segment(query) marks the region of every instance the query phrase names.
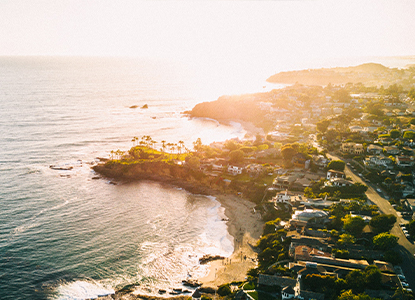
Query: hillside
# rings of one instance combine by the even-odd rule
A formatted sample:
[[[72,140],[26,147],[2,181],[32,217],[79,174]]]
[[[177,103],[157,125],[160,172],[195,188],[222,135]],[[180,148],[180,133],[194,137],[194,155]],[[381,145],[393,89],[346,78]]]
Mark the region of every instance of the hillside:
[[[400,84],[404,86],[412,84],[414,81],[412,72],[402,69],[389,68],[377,63],[366,63],[361,65],[349,67],[326,68],[284,72],[281,72],[271,76],[267,80],[267,82],[292,84],[297,83],[308,85],[318,85],[323,86],[330,84],[362,83],[367,86],[380,86],[382,85],[386,87],[392,84]]]

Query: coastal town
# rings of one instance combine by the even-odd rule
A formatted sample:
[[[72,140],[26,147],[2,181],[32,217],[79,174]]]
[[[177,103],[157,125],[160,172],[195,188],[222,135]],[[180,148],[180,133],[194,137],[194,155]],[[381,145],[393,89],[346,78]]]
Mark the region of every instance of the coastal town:
[[[236,96],[224,96],[213,102],[199,104],[187,114],[191,117],[209,117],[220,121],[237,120],[255,125],[255,130],[248,132],[244,139],[235,139],[204,145],[200,139],[193,143],[193,149],[187,148],[183,143],[157,142],[148,136],[132,138],[133,147],[128,151],[112,151],[110,159],[94,167],[97,173],[114,180],[150,179],[177,185],[195,193],[232,195],[234,201],[245,199],[253,203],[253,212],[262,228],[261,237],[248,247],[242,236],[240,246],[235,245],[235,254],[241,253],[239,261],[250,260],[250,269],[231,282],[209,280],[209,286],[202,284],[183,297],[195,299],[298,299],[302,300],[359,299],[414,299],[412,288],[415,287],[415,244],[415,221],[412,216],[415,211],[415,66],[395,71],[389,86],[366,86],[359,82],[313,85],[306,85],[297,81],[283,88],[264,93]],[[216,256],[217,266],[224,268],[226,259]],[[252,256],[242,255],[243,247],[253,248]],[[124,291],[108,297],[123,299]]]

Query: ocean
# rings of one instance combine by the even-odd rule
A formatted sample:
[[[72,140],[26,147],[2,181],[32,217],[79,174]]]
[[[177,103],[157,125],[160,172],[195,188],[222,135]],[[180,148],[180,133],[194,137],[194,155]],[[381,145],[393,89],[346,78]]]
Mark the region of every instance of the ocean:
[[[177,142],[182,139],[189,149],[199,136],[204,144],[236,137],[243,138],[246,132],[238,122],[225,125],[209,119],[190,119],[181,113],[200,102],[215,100],[219,95],[271,90],[282,86],[265,83],[265,77],[234,84],[232,75],[215,77],[172,62],[139,59],[55,57],[0,57],[0,247],[0,299],[85,299],[107,294],[128,284],[138,284],[140,293],[155,294],[159,288],[168,289],[179,286],[183,279],[200,277],[206,273],[206,266],[199,266],[198,258],[205,254],[217,254],[228,256],[233,252],[233,238],[228,234],[226,224],[222,221],[224,210],[213,197],[194,195],[175,187],[153,182],[140,182],[114,185],[104,179],[96,180],[91,167],[99,157],[109,157],[111,150],[127,150],[133,145],[132,138],[148,135],[157,141]],[[50,169],[51,165],[66,168],[73,167],[69,170]],[[148,109],[140,108],[147,103]],[[279,67],[285,70],[291,66]]]
[[[204,144],[236,137],[243,138],[246,132],[239,124],[222,125],[213,120],[190,119],[181,113],[190,109],[198,102],[216,99],[220,91],[213,92],[209,84],[196,82],[192,73],[176,65],[163,62],[107,58],[2,57],[0,61],[0,128],[1,136],[0,159],[0,299],[85,299],[108,293],[127,284],[140,284],[141,293],[157,293],[157,289],[177,287],[183,279],[199,277],[206,273],[206,266],[198,265],[198,258],[205,254],[217,254],[228,256],[233,252],[233,239],[228,233],[223,219],[223,209],[214,198],[194,195],[174,187],[152,182],[142,182],[114,185],[103,179],[94,181],[92,167],[98,157],[109,157],[111,150],[127,150],[133,145],[131,138],[149,135],[156,141],[177,142],[182,139],[189,149],[199,136]],[[72,170],[53,170],[51,164],[63,168],[72,167]],[[146,103],[149,109],[140,109]]]

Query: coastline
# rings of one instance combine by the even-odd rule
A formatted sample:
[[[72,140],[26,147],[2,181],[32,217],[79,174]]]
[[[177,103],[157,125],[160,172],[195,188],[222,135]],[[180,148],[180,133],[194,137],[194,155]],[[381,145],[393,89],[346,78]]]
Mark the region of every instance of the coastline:
[[[254,208],[255,204],[241,197],[231,194],[214,194],[216,198],[225,209],[225,214],[228,220],[227,224],[228,228],[228,232],[234,239],[234,250],[231,256],[223,260],[217,260],[209,263],[209,271],[207,275],[198,279],[203,287],[211,287],[216,289],[220,285],[236,281],[244,281],[248,270],[256,266],[256,253],[254,248],[262,233],[263,223],[258,213],[254,212]]]
[[[246,199],[233,194],[221,194],[215,191],[209,194],[216,199],[224,209],[224,213],[227,220],[227,230],[234,240],[234,250],[230,257],[220,260],[215,260],[208,262],[208,272],[203,278],[195,278],[201,285],[202,288],[210,290],[213,293],[220,285],[237,281],[244,281],[247,275],[247,271],[252,268],[256,267],[256,257],[255,246],[262,233],[264,222],[260,219],[260,214],[254,211],[255,204]],[[98,299],[106,300],[119,299],[119,300],[128,299],[159,300],[164,299],[175,299],[179,300],[188,299],[190,295],[144,295],[137,293],[134,288],[124,287],[126,288],[117,291],[113,294],[98,297]]]
[[[153,181],[175,187],[181,188],[192,194],[198,195],[211,196],[215,198],[224,209],[228,234],[233,238],[233,244],[234,248],[231,256],[222,260],[214,260],[207,263],[208,271],[206,275],[200,278],[193,278],[200,283],[202,288],[206,288],[212,292],[217,290],[220,285],[230,283],[236,281],[245,281],[249,270],[257,266],[257,254],[255,251],[255,246],[262,234],[264,224],[259,213],[254,210],[256,204],[244,198],[232,193],[224,193],[224,191],[216,189],[211,186],[201,184],[196,181],[185,181],[175,177],[158,174],[150,174],[135,174],[134,179],[130,178],[124,178],[119,181],[124,182],[146,180]],[[160,299],[186,299],[190,296],[156,295],[142,295],[133,290],[126,291],[120,290],[111,295],[101,296],[98,299],[149,299],[153,300]],[[249,122],[238,120],[215,120],[220,123],[229,125],[233,122],[239,124],[244,131],[253,138],[257,133],[262,133],[262,129]],[[105,177],[114,179],[112,176],[106,176],[99,172],[97,172]]]

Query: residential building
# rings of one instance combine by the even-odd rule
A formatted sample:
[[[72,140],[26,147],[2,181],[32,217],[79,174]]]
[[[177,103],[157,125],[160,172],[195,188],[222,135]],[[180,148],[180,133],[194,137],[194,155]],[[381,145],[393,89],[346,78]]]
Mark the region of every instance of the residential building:
[[[382,153],[383,149],[384,148],[378,145],[372,144],[371,144],[367,146],[367,153],[369,154],[378,155]]]
[[[326,179],[328,180],[336,178],[345,178],[345,173],[343,172],[331,169],[327,171],[327,174]]]
[[[326,186],[340,187],[344,187],[353,186],[353,182],[351,181],[340,178],[334,178],[327,181],[323,184]]]
[[[308,209],[304,209],[306,210],[300,211],[296,210],[291,219],[294,221],[302,221],[309,222],[312,218],[315,222],[324,223],[328,221],[328,213],[324,211],[320,210]]]
[[[396,159],[396,163],[398,167],[413,167],[415,164],[414,156],[397,156]]]
[[[385,146],[384,149],[388,156],[389,155],[396,155],[400,154],[400,149],[398,147],[394,146]]]
[[[330,159],[326,158],[322,155],[317,155],[319,156],[314,156],[313,158],[314,166],[315,164],[318,168],[322,169],[326,167],[330,161]]]
[[[241,166],[232,165],[228,165],[228,173],[229,173],[234,176],[241,174],[242,174],[242,172],[244,168]]]
[[[342,143],[341,146],[341,151],[347,153],[358,155],[364,153],[364,148],[362,144],[349,142],[347,143]]]
[[[415,199],[404,199],[404,204],[405,204],[407,208],[411,209],[412,212],[415,212]]]
[[[297,260],[310,261],[312,260],[312,257],[317,256],[331,257],[331,254],[314,248],[303,245],[299,245],[301,246],[296,246],[294,252],[294,260],[297,261]]]

